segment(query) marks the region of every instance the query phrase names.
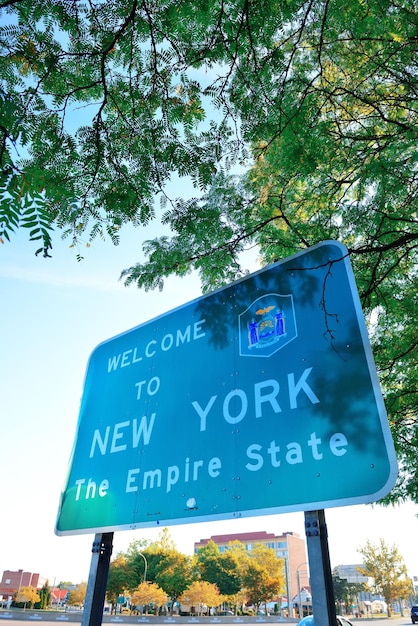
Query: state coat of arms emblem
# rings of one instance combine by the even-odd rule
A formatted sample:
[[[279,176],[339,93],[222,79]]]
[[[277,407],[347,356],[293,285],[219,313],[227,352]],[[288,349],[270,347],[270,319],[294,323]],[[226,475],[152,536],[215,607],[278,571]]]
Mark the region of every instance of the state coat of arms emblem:
[[[240,356],[269,357],[275,353],[297,337],[297,329],[292,295],[266,294],[255,300],[244,312],[239,315]]]

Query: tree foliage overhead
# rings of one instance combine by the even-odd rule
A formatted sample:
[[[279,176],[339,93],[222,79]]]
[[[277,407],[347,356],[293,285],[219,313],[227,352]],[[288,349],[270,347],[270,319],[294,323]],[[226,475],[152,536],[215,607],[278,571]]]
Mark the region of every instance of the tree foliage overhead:
[[[69,230],[76,241],[86,230],[92,239],[104,230],[116,241],[122,223],[146,224],[154,215],[154,196],[163,191],[172,174],[189,177],[201,190],[210,183],[221,158],[239,153],[238,139],[231,134],[236,115],[226,107],[243,45],[251,53],[250,7],[244,2],[218,3],[182,1],[101,0],[95,3],[72,0],[21,0],[0,2],[2,22],[10,20],[0,31],[0,42],[3,61],[0,72],[0,95],[3,117],[0,143],[3,178],[1,213],[3,237],[9,238],[11,232],[19,226],[29,227],[32,240],[39,237],[44,254],[49,254],[51,244],[49,227],[54,223]],[[254,14],[256,30],[267,27],[258,8]],[[219,109],[212,120],[205,115],[206,102]],[[273,19],[266,36],[268,42],[275,28]],[[224,66],[218,77],[219,66]]]
[[[255,0],[107,0],[94,3],[71,0],[0,0],[0,161],[0,238],[7,240],[22,226],[45,256],[51,253],[53,227],[59,227],[76,242],[107,235],[117,244],[122,224],[144,225],[157,217],[169,234],[144,243],[145,261],[123,271],[125,282],[147,288],[162,287],[166,276],[198,270],[206,290],[241,276],[241,252],[257,245],[262,263],[271,262],[326,239],[338,239],[348,246],[366,316],[373,312],[372,341],[401,467],[401,477],[391,499],[418,499],[417,354],[417,191],[418,10],[415,0],[272,0],[266,4]],[[171,198],[170,182],[173,177],[193,182],[196,197]],[[241,174],[232,176],[230,167],[241,166]],[[156,210],[155,197],[162,198],[161,208]]]

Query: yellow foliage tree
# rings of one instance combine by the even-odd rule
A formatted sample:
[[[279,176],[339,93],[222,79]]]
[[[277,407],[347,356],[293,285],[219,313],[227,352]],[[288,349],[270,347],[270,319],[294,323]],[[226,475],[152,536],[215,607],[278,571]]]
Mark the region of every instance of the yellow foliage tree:
[[[160,606],[164,605],[168,600],[168,596],[157,583],[143,582],[134,590],[131,596],[131,605],[146,607],[148,613],[148,605],[154,605],[157,613]]]
[[[408,577],[405,562],[396,545],[388,546],[382,538],[375,544],[368,540],[365,546],[358,550],[363,557],[363,565],[357,569],[363,575],[374,579],[371,588],[374,592],[382,595],[386,601],[388,618],[392,616],[392,605],[394,600],[407,597],[411,587]]]
[[[235,612],[237,613],[239,609],[243,607],[248,603],[249,597],[247,589],[241,589],[238,593],[226,596],[226,602],[231,606],[235,606]]]
[[[78,585],[76,589],[72,590],[69,595],[68,602],[70,605],[77,606],[82,606],[85,600],[87,589],[87,582],[83,582]]]
[[[201,615],[204,611],[205,606],[210,607],[215,607],[220,605],[224,601],[224,597],[219,593],[219,589],[215,584],[204,581],[194,581],[179,598],[179,602],[194,608],[198,615]]]
[[[37,591],[33,586],[27,586],[25,587],[21,587],[17,593],[15,599],[16,603],[24,603],[24,611],[26,608],[27,603],[35,604],[35,603],[40,601],[40,596]]]
[[[277,557],[274,549],[267,547],[261,543],[255,543],[251,551],[251,558],[255,560],[260,566],[266,570],[271,577],[283,579],[282,584],[284,587],[284,559]]]

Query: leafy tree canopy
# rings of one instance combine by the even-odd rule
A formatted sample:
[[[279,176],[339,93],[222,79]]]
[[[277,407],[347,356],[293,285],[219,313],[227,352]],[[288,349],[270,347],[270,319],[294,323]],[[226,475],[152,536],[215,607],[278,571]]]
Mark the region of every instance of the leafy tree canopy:
[[[248,568],[243,578],[244,585],[249,598],[249,602],[258,608],[260,604],[269,602],[284,590],[283,579],[280,577],[272,577],[266,569],[256,561],[252,559],[248,563]]]
[[[351,583],[346,579],[338,577],[338,568],[334,568],[332,575],[333,589],[336,603],[344,607],[350,607],[355,604],[358,596],[365,588],[365,583]]]
[[[75,605],[82,606],[85,600],[87,589],[87,582],[82,582],[77,585],[76,589],[70,591],[68,602],[71,605]]]
[[[155,583],[143,582],[134,590],[131,596],[131,606],[136,606],[140,605],[142,606],[152,604],[158,608],[166,603],[168,599],[167,594]]]
[[[32,605],[40,601],[40,596],[36,588],[32,586],[24,586],[19,589],[15,596],[15,602],[24,604],[25,609],[28,604]]]
[[[134,588],[137,581],[135,569],[127,562],[126,556],[122,553],[118,553],[112,560],[109,567],[106,592],[107,598],[112,605],[116,605],[118,596],[124,595],[129,589]]]
[[[251,558],[255,560],[258,564],[266,570],[270,576],[277,578],[284,577],[284,559],[277,556],[275,550],[266,546],[262,542],[258,542],[253,545],[251,552]]]
[[[50,589],[49,582],[47,579],[44,584],[40,590],[39,591],[40,600],[39,603],[39,608],[44,609],[45,609],[50,605],[51,595]]]
[[[180,603],[185,604],[191,607],[194,607],[199,616],[205,609],[205,605],[208,607],[217,607],[222,603],[223,599],[216,584],[210,583],[206,581],[194,581],[184,592],[179,599]]]
[[[198,550],[197,561],[200,571],[201,578],[207,582],[216,584],[221,594],[227,596],[233,596],[241,590],[242,584],[242,579],[238,562],[235,556],[228,551],[221,553],[218,546],[211,540],[207,545]]]
[[[0,236],[5,242],[17,228],[24,226],[44,256],[51,253],[53,227],[58,227],[76,243],[107,235],[117,244],[122,224],[144,225],[157,216],[169,234],[144,243],[145,261],[123,271],[125,282],[147,288],[162,287],[166,276],[198,270],[206,290],[242,275],[241,252],[256,245],[265,264],[326,239],[337,239],[348,245],[364,309],[371,322],[372,341],[401,466],[400,480],[389,499],[418,499],[417,354],[417,175],[418,11],[415,0],[281,1],[231,0],[227,2],[199,0],[109,0],[83,4],[74,0],[1,0],[0,64]],[[196,198],[170,198],[168,185],[173,177],[192,181]],[[157,213],[155,197],[161,197],[162,209]]]
[[[363,556],[363,567],[359,568],[359,572],[363,575],[371,577],[373,581],[372,587],[374,591],[383,595],[388,607],[388,617],[392,612],[392,602],[400,598],[407,598],[410,594],[412,590],[411,580],[408,578],[406,565],[396,546],[387,546],[382,538],[378,543],[374,544],[369,541],[359,551]]]
[[[192,558],[178,551],[168,529],[163,528],[157,540],[146,545],[143,541],[135,541],[130,544],[126,557],[126,564],[129,571],[129,589],[137,588],[138,584],[143,581],[155,583],[174,601],[188,586],[192,580]]]
[[[175,600],[188,586],[191,582],[193,577],[191,558],[187,555],[182,554],[179,552],[174,552],[162,559],[159,570],[156,575],[156,582],[162,587],[172,600]]]

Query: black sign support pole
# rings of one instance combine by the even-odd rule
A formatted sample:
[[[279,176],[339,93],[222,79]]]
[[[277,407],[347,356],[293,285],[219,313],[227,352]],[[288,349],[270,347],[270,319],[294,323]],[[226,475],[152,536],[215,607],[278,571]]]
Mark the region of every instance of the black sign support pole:
[[[329,554],[328,539],[324,510],[305,511],[305,533],[306,531],[312,598],[313,613],[315,618],[315,624],[322,626],[335,626],[336,620],[335,600],[333,586]]]
[[[92,556],[88,581],[86,596],[81,624],[81,626],[100,626],[102,622],[108,575],[113,544],[113,532],[111,533],[102,533],[96,534],[92,547]]]

